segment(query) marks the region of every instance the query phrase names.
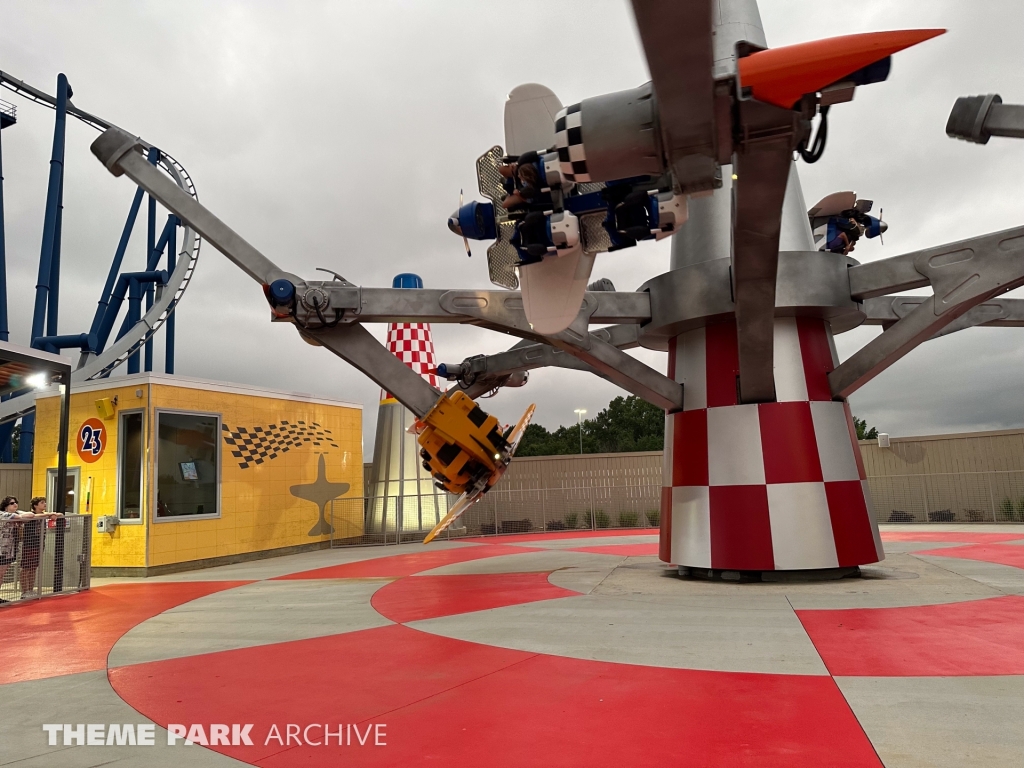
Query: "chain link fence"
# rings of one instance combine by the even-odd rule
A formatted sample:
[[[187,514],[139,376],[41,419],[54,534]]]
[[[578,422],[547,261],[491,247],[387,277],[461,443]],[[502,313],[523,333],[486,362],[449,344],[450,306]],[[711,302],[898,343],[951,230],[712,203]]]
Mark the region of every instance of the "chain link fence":
[[[419,495],[339,498],[330,503],[331,547],[386,545],[420,541],[447,513],[458,497],[440,493]],[[452,533],[449,529],[441,538],[450,538]]]
[[[0,520],[0,607],[18,602],[89,589],[91,574],[91,515],[73,515],[53,520]]]
[[[468,509],[440,538],[536,532],[617,528],[657,529],[660,521],[661,486],[644,484],[625,486],[593,485],[563,488],[493,490]],[[424,505],[433,513],[436,496],[428,496],[342,498],[331,502],[332,547],[393,544],[420,541],[433,526],[427,524],[445,515],[458,498],[447,495],[436,516],[424,514]],[[386,520],[385,530],[373,530],[380,527],[371,521]]]
[[[915,474],[867,477],[877,520],[882,523],[969,523],[974,522],[1001,523],[1024,522],[1024,471],[987,471],[977,472]]]

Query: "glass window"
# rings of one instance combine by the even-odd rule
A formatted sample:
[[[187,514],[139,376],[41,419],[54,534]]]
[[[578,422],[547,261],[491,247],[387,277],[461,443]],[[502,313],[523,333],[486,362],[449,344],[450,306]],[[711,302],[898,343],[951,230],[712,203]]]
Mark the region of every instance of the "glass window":
[[[157,412],[157,487],[156,514],[158,519],[195,516],[214,516],[218,514],[219,489],[218,484],[220,423],[217,415]]]
[[[143,412],[137,411],[121,413],[118,436],[119,447],[118,486],[118,515],[121,520],[141,520],[143,467]]]

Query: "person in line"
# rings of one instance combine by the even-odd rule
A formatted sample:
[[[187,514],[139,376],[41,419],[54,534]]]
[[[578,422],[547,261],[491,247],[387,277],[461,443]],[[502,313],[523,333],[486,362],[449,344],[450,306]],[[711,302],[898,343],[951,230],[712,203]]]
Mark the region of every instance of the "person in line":
[[[7,496],[0,501],[0,590],[7,570],[17,557],[20,521],[26,514],[19,511],[17,498],[13,496]],[[1,599],[0,602],[10,602]]]
[[[22,531],[22,550],[20,579],[22,599],[34,591],[36,578],[36,574],[40,559],[42,532],[42,527],[48,520],[52,520],[61,515],[47,512],[47,502],[45,497],[38,496],[32,498],[30,502],[31,518],[24,521]]]
[[[21,588],[21,599],[27,599],[31,597],[39,561],[42,520],[55,518],[57,516],[46,512],[45,497],[36,497],[32,499],[32,507],[40,512],[20,511],[18,498],[8,495],[0,501],[0,588],[8,568],[17,559],[19,538],[22,539]]]

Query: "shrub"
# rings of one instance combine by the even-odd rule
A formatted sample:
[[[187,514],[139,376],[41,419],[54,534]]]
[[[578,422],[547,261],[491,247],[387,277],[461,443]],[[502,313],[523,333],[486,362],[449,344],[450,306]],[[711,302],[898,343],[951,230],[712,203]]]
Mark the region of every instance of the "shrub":
[[[619,527],[637,527],[639,523],[638,514],[632,511],[628,511],[626,512],[621,512],[618,516],[618,523]]]
[[[609,515],[602,510],[597,510],[594,516],[596,528],[609,528],[611,521]]]
[[[482,523],[480,527],[480,531],[481,535],[494,535],[496,532],[496,525],[493,523]]]
[[[653,527],[660,527],[660,510],[650,510],[645,513],[648,523]]]
[[[579,517],[578,512],[567,512],[564,517],[564,524],[566,529],[574,530],[578,527]]]
[[[546,528],[549,531],[554,531],[565,530],[567,526],[565,522],[560,521],[556,520],[547,521]]]
[[[999,504],[999,510],[1004,520],[1011,521],[1015,519],[1014,508],[1014,504],[1010,497],[1005,497]]]
[[[1017,519],[1022,522],[1024,522],[1024,495],[1018,499],[1016,507],[1017,515]]]
[[[501,522],[501,534],[525,533],[532,530],[532,520],[528,518],[520,520],[506,520]]]

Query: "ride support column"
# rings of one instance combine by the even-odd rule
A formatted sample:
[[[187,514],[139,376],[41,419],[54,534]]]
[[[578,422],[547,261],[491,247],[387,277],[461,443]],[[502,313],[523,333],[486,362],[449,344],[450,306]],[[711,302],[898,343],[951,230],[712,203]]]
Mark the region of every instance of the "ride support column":
[[[740,404],[737,383],[739,373],[736,322],[731,318],[683,333],[669,341],[669,375],[684,385],[684,410],[667,416],[661,519],[660,559],[679,566],[714,570],[775,571],[843,568],[877,562],[884,558],[849,405],[832,397],[826,375],[838,364],[827,321],[810,317],[777,317],[774,325],[776,403]]]

